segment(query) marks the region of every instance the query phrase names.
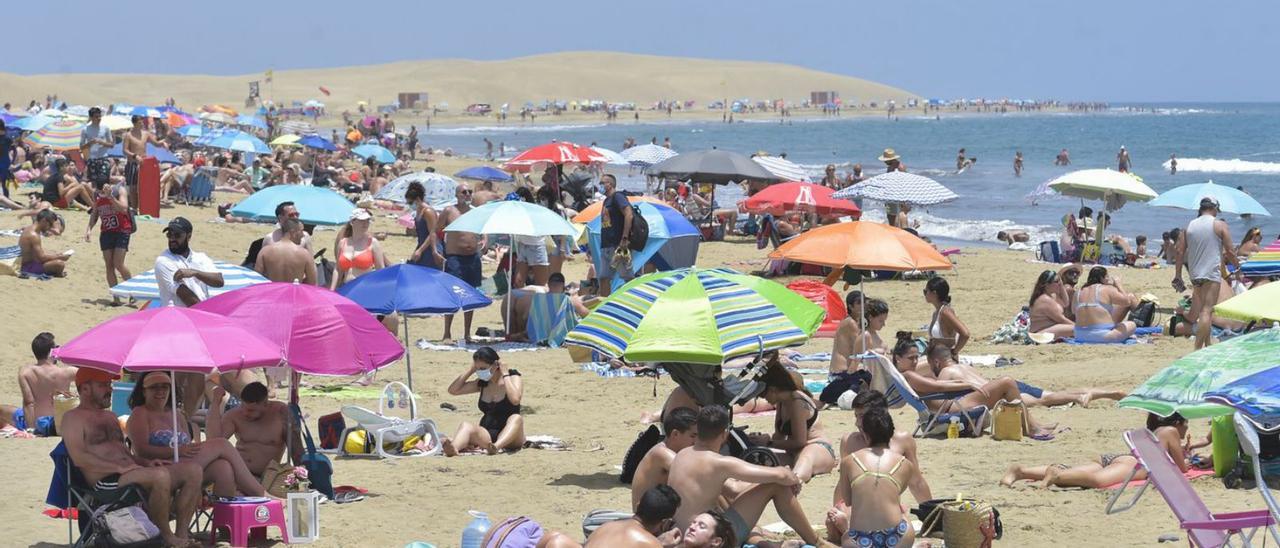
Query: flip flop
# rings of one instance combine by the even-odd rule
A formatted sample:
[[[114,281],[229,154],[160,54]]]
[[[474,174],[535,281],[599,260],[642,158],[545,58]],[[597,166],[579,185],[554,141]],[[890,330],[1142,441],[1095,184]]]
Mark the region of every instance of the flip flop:
[[[1043,433],[1029,436],[1032,439],[1038,441],[1052,441],[1056,436],[1052,433]]]
[[[347,485],[342,485],[334,488],[335,493],[346,492],[357,492],[362,495],[368,494],[368,489],[363,488],[355,486]]]
[[[345,504],[364,500],[365,496],[355,491],[341,491],[339,492],[335,492],[334,502],[337,504]]]

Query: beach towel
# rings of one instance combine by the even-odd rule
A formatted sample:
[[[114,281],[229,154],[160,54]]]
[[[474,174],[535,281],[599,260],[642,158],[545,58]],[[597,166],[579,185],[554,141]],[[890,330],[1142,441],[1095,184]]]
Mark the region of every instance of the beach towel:
[[[1183,474],[1189,481],[1206,476],[1211,476],[1215,473],[1213,469],[1206,469],[1190,468]],[[1115,490],[1123,487],[1132,488],[1139,487],[1147,483],[1147,480],[1134,480],[1127,483],[1120,482],[1115,484],[1103,487],[1106,490]]]
[[[831,352],[820,352],[807,354],[803,354],[798,352],[794,352],[787,355],[788,358],[795,362],[830,362],[831,358]]]
[[[608,362],[591,362],[582,364],[581,370],[595,372],[598,376],[606,378],[620,378],[635,377],[638,375],[635,372],[625,368],[620,368],[616,369],[612,368]]]
[[[1097,344],[1118,344],[1127,345],[1143,343],[1149,343],[1147,337],[1151,335],[1157,335],[1163,333],[1163,327],[1157,326],[1151,327],[1140,327],[1136,329],[1134,335],[1122,341],[1103,343],[1090,343],[1077,341],[1074,337],[1064,338],[1061,342],[1072,345]]]
[[[531,295],[530,308],[526,325],[526,332],[530,340],[538,342],[546,342],[549,346],[556,348],[561,347],[568,333],[579,323],[569,296],[562,294],[554,294],[546,293]]]
[[[441,344],[429,342],[425,339],[421,339],[416,342],[417,347],[423,350],[442,351],[458,351],[473,352],[484,346],[488,346],[499,352],[536,351],[547,347],[541,347],[534,343],[512,342],[507,341],[495,342],[488,342],[476,340],[471,343],[458,342],[454,344]]]
[[[299,392],[300,396],[319,397],[328,397],[341,400],[350,399],[368,399],[377,400],[382,396],[383,388],[374,386],[342,385],[333,385],[325,386],[313,386],[301,388]]]
[[[990,338],[991,342],[997,344],[1018,344],[1029,345],[1034,343],[1029,336],[1028,330],[1030,321],[1029,312],[1025,307],[1020,313],[1015,316],[1012,320],[996,330]]]

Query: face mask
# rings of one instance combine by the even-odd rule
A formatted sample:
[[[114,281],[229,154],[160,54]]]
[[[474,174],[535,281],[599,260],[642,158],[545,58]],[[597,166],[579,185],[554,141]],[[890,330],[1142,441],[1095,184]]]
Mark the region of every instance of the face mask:
[[[492,377],[492,368],[487,368],[485,369],[481,369],[476,371],[476,376],[478,380],[488,382]]]

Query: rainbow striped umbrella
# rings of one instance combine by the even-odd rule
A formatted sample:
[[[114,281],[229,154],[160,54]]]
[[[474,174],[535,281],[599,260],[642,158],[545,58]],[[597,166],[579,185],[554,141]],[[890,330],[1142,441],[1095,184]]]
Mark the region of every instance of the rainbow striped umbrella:
[[[1252,254],[1241,266],[1241,270],[1245,276],[1255,277],[1280,275],[1280,238],[1262,249]]]
[[[81,140],[81,134],[86,124],[82,122],[67,120],[57,120],[46,125],[26,138],[32,146],[43,147],[48,147],[53,150],[74,150],[79,148]]]
[[[585,347],[613,357],[622,357],[633,362],[657,361],[720,365],[728,359],[802,344],[810,338],[824,318],[825,310],[776,282],[726,269],[686,268],[642,276],[618,289],[570,332],[565,343]]]

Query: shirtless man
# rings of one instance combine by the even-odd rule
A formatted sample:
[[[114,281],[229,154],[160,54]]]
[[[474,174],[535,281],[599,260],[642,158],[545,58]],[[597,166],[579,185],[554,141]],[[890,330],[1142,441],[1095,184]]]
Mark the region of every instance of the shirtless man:
[[[164,142],[145,128],[143,116],[135,115],[131,117],[132,127],[125,135],[123,141],[123,149],[126,159],[125,173],[126,185],[128,189],[130,209],[138,208],[138,177],[142,159],[147,157],[146,145],[151,143],[161,147],[165,147]]]
[[[224,414],[221,405],[212,405],[207,418],[207,433],[209,437],[236,438],[235,447],[240,454],[246,466],[261,482],[268,492],[277,497],[283,497],[285,493],[283,481],[290,467],[280,461],[285,452],[290,414],[287,406],[281,402],[268,400],[268,389],[262,382],[251,382],[241,391],[239,397],[241,404]],[[296,462],[301,459],[301,443],[298,429],[294,428],[290,452]],[[219,386],[212,389],[211,401],[221,401],[226,392]]]
[[[44,209],[35,214],[34,222],[23,230],[19,238],[21,273],[37,275],[42,274],[57,277],[64,276],[67,262],[72,256],[71,250],[58,254],[47,253],[43,247],[42,235],[53,230],[58,222],[57,216],[52,210]]]
[[[736,498],[724,513],[733,525],[737,538],[745,541],[767,505],[772,502],[778,514],[786,524],[792,527],[806,543],[822,546],[830,545],[821,540],[811,526],[796,496],[795,489],[800,483],[799,478],[787,467],[765,467],[751,464],[739,459],[721,455],[719,451],[727,439],[730,420],[729,410],[719,406],[706,406],[699,412],[697,424],[698,435],[693,445],[680,451],[673,460],[670,467],[669,484],[681,497],[682,503],[676,515],[677,527],[688,527],[694,517],[717,506],[718,499],[727,480],[734,479],[757,484]]]
[[[481,206],[491,201],[501,200],[502,196],[494,190],[492,181],[482,181],[472,198],[471,205],[475,207]]]
[[[77,371],[75,367],[57,365],[50,357],[51,350],[56,346],[53,335],[47,332],[37,334],[30,345],[36,360],[35,365],[22,366],[17,377],[22,397],[22,407],[0,405],[0,427],[11,424],[20,430],[33,429],[36,436],[53,436],[57,434],[54,428],[54,395],[59,394],[69,394],[71,384]]]
[[[678,546],[682,531],[673,526],[672,518],[681,504],[681,496],[669,486],[660,484],[645,490],[634,504],[636,514],[631,518],[603,524],[587,538],[586,548],[608,548],[620,546],[653,548]]]
[[[276,232],[283,232],[283,238],[270,245],[265,245],[265,238],[253,269],[273,282],[295,282],[311,285],[317,285],[317,269],[311,253],[301,245],[305,235],[302,223],[294,218],[284,218]]]
[[[193,543],[189,536],[189,526],[202,492],[202,468],[193,460],[171,463],[162,460],[142,459],[134,456],[124,442],[123,434],[116,416],[108,410],[112,397],[111,381],[118,377],[97,369],[83,367],[76,372],[75,381],[80,397],[80,405],[64,414],[61,434],[71,460],[90,485],[115,483],[122,486],[136,484],[147,492],[146,509],[151,521],[158,527],[166,546],[185,547]],[[170,510],[176,511],[175,527],[170,526]]]
[[[458,202],[445,208],[437,223],[444,231],[445,251],[444,271],[449,274],[458,278],[477,288],[481,285],[483,278],[480,252],[485,246],[485,240],[480,234],[447,230],[448,226],[472,209],[472,192],[466,182],[459,184],[454,191]],[[469,343],[472,335],[472,320],[474,311],[469,310],[464,313],[464,340]],[[445,315],[444,340],[452,340],[451,332],[453,315]]]
[[[189,184],[195,173],[195,167],[191,164],[184,164],[169,168],[163,172],[160,180],[161,188],[161,201],[162,205],[171,205],[170,197],[175,188],[180,189],[188,188]]]
[[[666,413],[663,423],[665,437],[662,442],[651,448],[645,455],[638,466],[632,481],[632,507],[637,513],[643,499],[653,487],[667,484],[671,463],[678,452],[693,445],[696,435],[697,412],[688,407],[680,407]]]

